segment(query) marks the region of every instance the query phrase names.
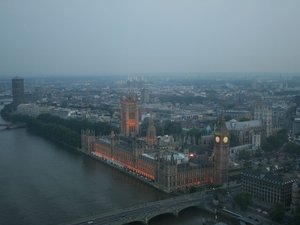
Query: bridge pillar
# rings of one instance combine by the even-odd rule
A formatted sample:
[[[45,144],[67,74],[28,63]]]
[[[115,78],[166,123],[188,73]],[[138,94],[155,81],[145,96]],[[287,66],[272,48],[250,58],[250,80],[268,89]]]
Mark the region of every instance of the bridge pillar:
[[[173,211],[173,214],[177,217],[178,217],[179,211],[180,210],[176,209]]]
[[[149,220],[147,216],[145,216],[144,220],[145,224],[148,224]]]

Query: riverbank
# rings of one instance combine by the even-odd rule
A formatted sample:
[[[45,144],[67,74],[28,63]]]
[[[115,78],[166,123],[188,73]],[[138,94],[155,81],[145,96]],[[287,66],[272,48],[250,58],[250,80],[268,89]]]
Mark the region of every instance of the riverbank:
[[[162,189],[152,181],[135,172],[125,168],[123,165],[103,156],[98,155],[94,153],[90,154],[86,153],[86,152],[79,148],[76,148],[76,150],[83,154],[88,156],[106,165],[115,169],[128,176],[138,180],[154,188],[155,189],[160,191],[171,196],[176,196],[179,194],[176,194],[168,192],[167,191]]]
[[[118,129],[114,127],[107,123],[99,122],[94,123],[86,120],[70,119],[65,119],[55,116],[48,114],[41,114],[35,117],[30,116],[16,113],[12,109],[11,105],[7,105],[1,109],[1,114],[2,118],[9,122],[18,123],[26,123],[28,130],[39,135],[48,139],[54,139],[60,143],[64,143],[75,148],[79,148],[80,146],[81,139],[80,135],[82,130],[94,130],[96,134],[108,135],[112,130],[116,133],[118,133]]]
[[[27,123],[27,128],[28,132],[35,134],[60,145],[66,148],[81,152],[118,170],[127,175],[145,183],[156,189],[166,193],[171,194],[159,187],[155,184],[139,174],[135,173],[134,171],[126,170],[124,165],[121,166],[115,162],[109,159],[100,156],[96,154],[87,154],[80,149],[80,136],[78,133],[80,129],[85,127],[83,122],[73,121],[66,121],[60,118],[53,116],[45,114],[41,115],[36,118],[31,117],[22,115],[5,113],[7,119],[11,121],[21,121]],[[74,130],[69,129],[73,126]],[[5,109],[3,110],[7,112],[9,110]]]

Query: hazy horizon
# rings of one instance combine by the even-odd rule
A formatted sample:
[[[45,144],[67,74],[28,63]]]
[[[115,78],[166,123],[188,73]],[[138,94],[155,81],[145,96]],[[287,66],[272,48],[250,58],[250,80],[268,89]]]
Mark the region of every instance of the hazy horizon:
[[[281,0],[252,1],[222,0],[203,1],[191,0],[184,1],[174,0],[159,1],[155,0],[150,2],[134,0],[89,1],[69,0],[64,1],[52,0],[29,0],[25,1],[17,0],[1,0],[0,5],[0,28],[1,32],[0,41],[0,77],[7,77],[20,76],[24,77],[49,76],[73,76],[122,75],[173,74],[237,73],[241,74],[268,73],[282,74],[289,73],[298,75],[300,71],[300,31],[299,27],[300,17],[298,10],[300,6],[300,2],[296,0],[279,1]]]

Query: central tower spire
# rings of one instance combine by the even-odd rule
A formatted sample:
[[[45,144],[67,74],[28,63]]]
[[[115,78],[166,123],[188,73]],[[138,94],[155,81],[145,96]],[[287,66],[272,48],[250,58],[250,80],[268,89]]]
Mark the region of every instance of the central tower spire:
[[[121,132],[126,136],[134,136],[138,135],[139,131],[139,117],[137,100],[136,96],[132,93],[130,93],[126,96],[121,97]]]

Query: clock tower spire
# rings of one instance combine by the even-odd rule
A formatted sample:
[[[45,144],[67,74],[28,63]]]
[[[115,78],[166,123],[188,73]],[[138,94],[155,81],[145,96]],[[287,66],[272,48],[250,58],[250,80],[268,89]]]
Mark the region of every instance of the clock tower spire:
[[[229,133],[226,127],[225,121],[224,118],[220,118],[217,122],[217,127],[215,131],[214,140],[214,150],[213,148],[214,154],[214,184],[216,185],[220,185],[228,182],[228,178],[229,156]]]

